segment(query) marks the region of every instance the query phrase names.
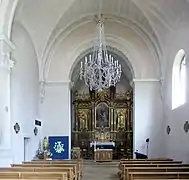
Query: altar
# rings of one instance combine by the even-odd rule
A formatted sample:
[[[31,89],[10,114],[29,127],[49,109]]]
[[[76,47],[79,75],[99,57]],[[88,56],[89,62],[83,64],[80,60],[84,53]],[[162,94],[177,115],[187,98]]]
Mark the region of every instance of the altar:
[[[112,161],[113,159],[113,153],[115,145],[115,143],[113,142],[95,142],[97,141],[90,143],[90,147],[92,147],[94,151],[94,161],[99,162]]]
[[[81,157],[84,159],[102,161],[110,161],[113,159],[119,159],[129,157],[133,150],[133,110],[132,111],[133,105],[132,97],[133,95],[132,90],[122,93],[116,93],[116,87],[110,87],[112,88],[105,89],[101,91],[89,91],[88,93],[84,93],[75,92],[73,97],[73,101],[72,103],[74,107],[72,108],[74,111],[72,118],[72,131],[71,146],[80,148]],[[96,145],[94,145],[96,140]]]

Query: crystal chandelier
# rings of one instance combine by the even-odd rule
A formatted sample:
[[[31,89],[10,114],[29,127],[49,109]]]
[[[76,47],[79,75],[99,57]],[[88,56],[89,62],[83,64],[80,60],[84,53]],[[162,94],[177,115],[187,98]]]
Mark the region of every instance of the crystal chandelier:
[[[105,41],[104,28],[104,20],[101,15],[100,15],[97,22],[98,36],[93,48],[93,53],[88,56],[85,57],[85,61],[84,64],[81,60],[80,75],[80,79],[84,81],[86,85],[91,89],[89,90],[100,90],[114,86],[120,81],[121,74],[122,72],[121,68],[121,64],[118,63],[118,60],[114,60],[114,57],[109,54],[108,54]]]

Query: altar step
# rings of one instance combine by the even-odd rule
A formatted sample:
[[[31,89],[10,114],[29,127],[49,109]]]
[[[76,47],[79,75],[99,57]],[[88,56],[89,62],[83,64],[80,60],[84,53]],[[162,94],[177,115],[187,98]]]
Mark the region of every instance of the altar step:
[[[86,160],[88,161],[84,161],[83,174],[83,180],[117,180],[119,179],[117,175],[118,169],[118,167],[119,161],[107,162],[103,162],[99,163],[99,162],[90,161]]]

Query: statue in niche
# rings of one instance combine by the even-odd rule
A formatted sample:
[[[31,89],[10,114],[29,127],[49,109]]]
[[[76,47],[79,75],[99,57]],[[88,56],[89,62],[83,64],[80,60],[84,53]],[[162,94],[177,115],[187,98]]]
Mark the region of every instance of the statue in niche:
[[[121,110],[116,113],[118,114],[117,125],[118,129],[120,129],[124,128],[125,118],[125,113]]]
[[[84,111],[80,111],[79,114],[79,124],[80,130],[85,130],[83,129],[87,130],[88,129],[87,120],[87,115]]]
[[[96,127],[99,128],[104,128],[109,127],[109,109],[106,103],[101,103],[97,106],[96,111]]]

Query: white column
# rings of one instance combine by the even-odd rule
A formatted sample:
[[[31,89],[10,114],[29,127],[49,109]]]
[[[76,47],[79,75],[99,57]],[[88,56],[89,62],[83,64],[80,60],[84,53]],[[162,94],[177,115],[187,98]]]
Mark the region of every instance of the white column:
[[[149,144],[149,148],[148,153],[149,157],[159,157],[162,155],[163,151],[162,152],[163,147],[161,145],[163,141],[162,139],[163,137],[163,133],[162,133],[164,129],[163,125],[162,108],[161,92],[160,88],[160,84],[159,80],[153,79],[135,79],[134,82],[134,148],[135,152],[137,150],[142,153],[147,154],[147,145],[146,140],[148,137],[150,141]]]
[[[0,157],[1,161],[0,165],[5,165],[10,163],[7,161],[11,161],[11,159],[9,156],[11,153],[11,133],[12,129],[10,113],[10,76],[11,68],[12,68],[14,64],[12,60],[10,59],[10,55],[11,51],[15,48],[11,41],[8,40],[5,36],[1,35],[0,36]],[[6,158],[9,157],[8,159]]]

